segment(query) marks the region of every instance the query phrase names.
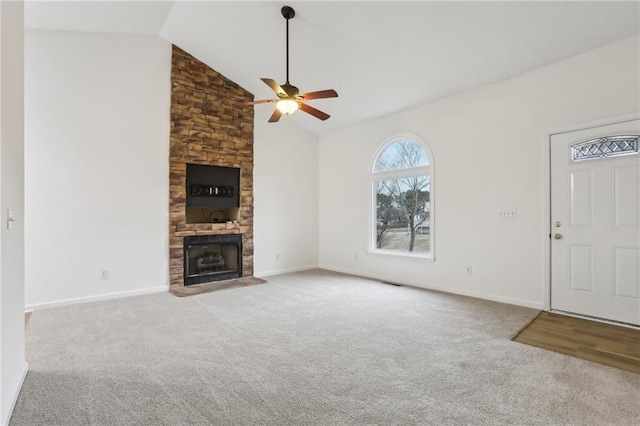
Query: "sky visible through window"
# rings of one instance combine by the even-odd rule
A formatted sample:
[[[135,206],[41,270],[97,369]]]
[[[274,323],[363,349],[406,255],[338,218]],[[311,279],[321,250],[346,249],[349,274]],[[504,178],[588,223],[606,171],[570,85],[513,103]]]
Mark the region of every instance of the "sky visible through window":
[[[429,163],[425,150],[416,142],[404,139],[402,140],[397,140],[385,149],[376,162],[375,172],[380,172],[418,167],[427,166]]]

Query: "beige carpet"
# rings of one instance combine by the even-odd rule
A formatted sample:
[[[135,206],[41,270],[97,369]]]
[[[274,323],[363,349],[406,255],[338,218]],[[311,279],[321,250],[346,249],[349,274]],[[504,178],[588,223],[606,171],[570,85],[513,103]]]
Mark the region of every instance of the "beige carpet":
[[[640,424],[640,375],[630,373],[514,342],[509,340],[538,314],[534,310],[446,294],[383,284],[375,281],[319,271],[271,277],[267,284],[180,298],[163,293],[33,312],[27,332],[27,357],[31,368],[16,406],[10,425],[466,425],[625,425]]]

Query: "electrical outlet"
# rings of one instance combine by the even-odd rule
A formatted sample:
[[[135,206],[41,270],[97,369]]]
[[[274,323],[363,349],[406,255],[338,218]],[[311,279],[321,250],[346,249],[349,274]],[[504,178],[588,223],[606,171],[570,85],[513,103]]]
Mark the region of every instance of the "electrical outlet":
[[[100,272],[100,279],[103,280],[109,279],[109,271],[107,270],[103,270],[101,271]]]
[[[276,253],[275,258],[277,260],[281,259],[280,258],[280,254],[278,253]]]
[[[472,275],[472,267],[471,265],[467,265],[465,269],[466,275]]]
[[[357,261],[358,259],[358,255],[356,252],[354,255],[354,260]]]
[[[516,217],[516,210],[517,209],[514,208],[510,209],[506,209],[498,211],[498,218],[503,219],[515,219]]]

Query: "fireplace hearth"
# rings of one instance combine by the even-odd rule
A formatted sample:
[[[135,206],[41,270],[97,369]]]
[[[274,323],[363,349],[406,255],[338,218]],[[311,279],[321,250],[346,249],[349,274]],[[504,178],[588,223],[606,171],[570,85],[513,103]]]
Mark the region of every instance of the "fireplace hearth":
[[[226,234],[222,235],[184,236],[184,286],[233,279],[242,277],[242,234]]]

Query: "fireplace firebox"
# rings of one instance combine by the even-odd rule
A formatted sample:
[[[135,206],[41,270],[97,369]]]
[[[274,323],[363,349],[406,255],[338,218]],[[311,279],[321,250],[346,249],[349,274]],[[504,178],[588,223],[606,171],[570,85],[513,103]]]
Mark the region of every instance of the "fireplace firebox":
[[[238,278],[242,276],[242,236],[238,234],[227,234],[223,235],[184,236],[184,286]]]

